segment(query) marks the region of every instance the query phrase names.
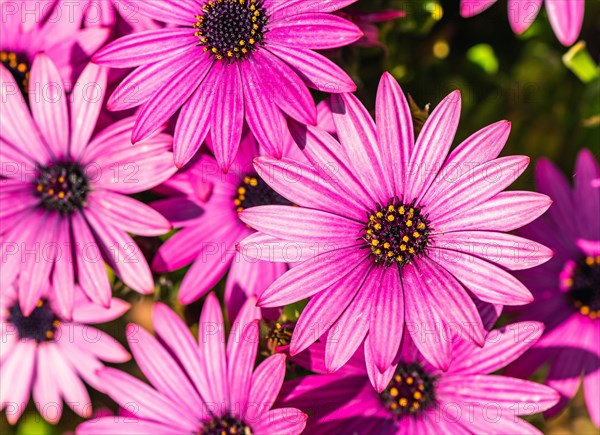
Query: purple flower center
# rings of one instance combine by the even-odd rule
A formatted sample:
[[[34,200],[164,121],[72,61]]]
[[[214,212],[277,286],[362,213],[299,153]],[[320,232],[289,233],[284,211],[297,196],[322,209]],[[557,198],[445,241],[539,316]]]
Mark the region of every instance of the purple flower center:
[[[376,264],[390,266],[396,262],[400,267],[408,264],[413,258],[424,253],[430,243],[430,226],[426,215],[422,213],[421,207],[415,205],[415,200],[407,204],[396,197],[389,200],[386,206],[377,205],[376,209],[367,213],[368,219],[366,224],[364,238],[370,250]]]
[[[206,424],[204,428],[200,431],[200,435],[252,435],[253,433],[252,429],[247,425],[240,421],[230,416],[226,416],[221,418],[214,418]]]
[[[39,167],[39,175],[35,181],[37,193],[41,199],[41,203],[45,208],[63,213],[70,213],[79,210],[85,206],[87,197],[90,190],[90,183],[81,165],[77,163],[65,162],[53,164],[49,167]]]
[[[264,181],[259,176],[246,176],[238,188],[236,197],[234,199],[234,204],[238,212],[251,207],[266,205],[292,205],[292,203],[276,192]]]
[[[583,315],[590,317],[592,319],[600,318],[600,256],[595,257],[589,256],[577,263],[571,261],[567,263],[561,275],[561,287],[567,291],[567,296],[572,305]]]
[[[3,64],[13,76],[23,95],[27,94],[28,85],[30,76],[30,66],[28,58],[26,56],[19,53],[12,52],[0,51],[0,60]]]
[[[424,410],[435,401],[434,393],[435,381],[435,377],[428,374],[419,364],[402,364],[398,365],[394,376],[387,388],[380,395],[385,406],[398,418],[408,414],[415,414]]]
[[[22,311],[18,302],[13,305],[9,308],[8,323],[14,325],[16,329],[20,339],[32,339],[39,343],[52,340],[54,338],[56,330],[60,323],[58,316],[53,312],[46,300],[40,298],[36,307],[29,316],[25,316]]]
[[[202,14],[196,16],[197,21],[193,26],[196,30],[195,34],[199,39],[199,45],[203,46],[205,52],[210,52],[218,61],[223,59],[231,61],[243,59],[263,43],[268,18],[263,9],[261,0],[213,0],[204,4]]]

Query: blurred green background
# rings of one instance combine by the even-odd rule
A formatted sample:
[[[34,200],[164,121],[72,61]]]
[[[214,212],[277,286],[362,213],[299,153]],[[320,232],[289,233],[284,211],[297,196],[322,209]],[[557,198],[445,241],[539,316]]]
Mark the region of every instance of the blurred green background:
[[[349,47],[329,54],[350,73],[358,85],[358,95],[369,109],[373,109],[378,81],[383,71],[391,72],[420,107],[435,105],[452,90],[461,89],[463,101],[463,110],[456,144],[475,131],[497,120],[506,119],[512,122],[512,133],[503,154],[525,154],[535,160],[543,156],[550,158],[567,173],[571,174],[577,152],[587,146],[598,157],[600,153],[600,81],[597,69],[588,69],[589,77],[582,80],[562,60],[569,49],[561,45],[553,34],[543,9],[533,25],[524,35],[515,36],[508,25],[506,0],[502,0],[482,14],[470,19],[459,17],[459,0],[436,1],[360,0],[352,9],[362,11],[400,10],[406,12],[406,17],[378,24],[380,47]],[[104,327],[111,335],[125,343],[125,324],[133,321],[151,330],[149,311],[153,298],[167,302],[188,319],[190,325],[197,321],[201,301],[184,308],[177,305],[175,296],[183,271],[158,277],[155,296],[145,297],[129,291],[119,282],[115,282],[115,295],[131,301],[132,309],[125,317]],[[580,393],[573,402],[559,417],[547,422],[540,416],[532,420],[545,434],[598,434],[589,419],[583,400]],[[28,435],[41,434],[57,434],[72,431],[81,420],[66,408],[60,425],[53,427],[42,420],[31,405],[16,427],[8,426],[3,413],[0,419],[0,433]],[[587,0],[583,30],[579,39],[587,45],[576,57],[576,66],[585,65],[586,55],[596,64],[600,58],[600,0]],[[108,397],[96,392],[90,392],[96,407],[116,408]],[[533,185],[532,165],[515,187],[532,189]],[[137,239],[150,257],[158,244],[158,239]],[[133,362],[118,367],[140,375]]]

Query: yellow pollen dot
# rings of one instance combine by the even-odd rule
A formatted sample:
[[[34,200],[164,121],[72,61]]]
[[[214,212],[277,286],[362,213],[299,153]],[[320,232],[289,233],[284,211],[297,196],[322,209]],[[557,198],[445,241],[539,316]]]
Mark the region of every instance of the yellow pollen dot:
[[[393,222],[395,218],[394,215],[388,215],[387,217],[388,221],[392,222],[392,220]]]
[[[590,312],[590,308],[587,306],[582,306],[580,309],[580,313],[584,315],[588,315]]]
[[[44,304],[45,303],[41,300],[38,300],[37,304],[36,302],[36,307],[41,308]]]
[[[391,258],[394,254],[392,251],[388,251],[387,256]]]
[[[370,229],[365,232],[369,235],[373,234],[373,231]]]
[[[395,259],[399,262],[402,262],[403,261],[403,257],[401,256],[399,256]]]
[[[66,194],[62,191],[61,190],[58,194],[58,196],[60,199],[64,199],[65,195]]]
[[[394,387],[390,389],[390,395],[393,397],[397,397],[399,394],[399,390],[396,388]]]
[[[21,63],[22,64],[19,64],[17,68],[19,72],[23,73],[24,72],[25,72],[27,68],[25,64]]]
[[[405,214],[405,208],[402,206],[401,206],[398,211],[401,215]]]
[[[400,245],[401,252],[402,251],[406,251],[407,247],[405,244],[404,244]]]
[[[569,278],[563,280],[563,284],[568,287],[571,287],[573,284],[573,280]]]
[[[48,191],[48,192],[50,195],[54,195],[55,192],[54,189],[50,188]]]
[[[60,176],[58,179],[59,184],[60,183],[64,183],[65,179],[65,177],[64,176]]]
[[[394,379],[395,379],[396,382],[402,382],[402,377],[400,375],[396,375]]]
[[[406,243],[407,242],[410,240],[408,236],[403,236],[402,240]]]
[[[388,212],[394,212],[394,207],[393,205],[389,205],[388,208]]]
[[[409,385],[413,384],[414,380],[412,377],[407,377],[406,381],[408,385]]]
[[[244,46],[245,45],[245,41],[244,40],[240,40],[239,44],[240,46]]]
[[[410,220],[407,220],[405,224],[406,224],[407,227],[411,227],[413,224],[412,220],[408,219]]]
[[[389,249],[390,245],[390,243],[386,242],[385,242],[383,246],[384,246],[385,249]]]
[[[44,191],[43,190],[43,186],[42,185],[38,185],[37,187],[37,191],[40,192]]]
[[[214,53],[218,53],[216,52],[218,51],[216,47],[214,47],[210,50]]]
[[[413,395],[413,397],[417,400],[421,399],[422,397],[422,393],[418,391],[416,391]]]
[[[394,410],[398,408],[398,406],[396,402],[392,402],[390,405],[390,407],[393,411]]]
[[[244,52],[244,54],[248,52],[249,51],[245,48],[242,48],[241,50],[243,54]]]
[[[381,218],[383,217],[383,213],[381,212],[377,212],[376,214],[377,218]]]
[[[241,201],[240,200],[236,198],[234,201],[234,205],[239,206],[241,205]]]
[[[420,237],[420,233],[419,233],[415,231],[413,234],[414,239],[415,238],[419,238]]]
[[[377,230],[381,230],[382,226],[382,225],[378,223],[374,225],[374,228]]]
[[[374,253],[377,255],[380,255],[381,254],[381,250],[380,249],[376,249]]]
[[[239,195],[239,199],[242,201],[244,201],[246,199],[245,195]]]
[[[372,245],[374,246],[378,246],[379,244],[379,240],[375,239],[374,238],[371,242]]]
[[[588,266],[592,266],[594,263],[595,262],[593,257],[586,257],[585,261]]]
[[[417,402],[413,402],[412,407],[416,409],[418,409],[420,406],[421,405]]]
[[[247,192],[246,188],[244,187],[239,187],[238,190],[238,194],[243,195]]]
[[[256,178],[252,178],[250,181],[250,185],[254,187],[256,187],[258,184],[258,180]]]
[[[45,334],[48,339],[52,339],[54,335],[53,331],[49,331],[51,330],[45,332],[47,333]]]
[[[4,62],[5,61],[8,59],[8,56],[6,52],[0,52],[0,61]]]
[[[410,247],[409,249],[409,253],[411,254],[414,254],[415,251],[414,248]]]
[[[418,230],[419,229],[422,230],[426,228],[426,227],[425,223],[421,222],[417,225]]]
[[[56,320],[53,321],[53,325],[56,329],[57,328],[60,326],[60,321]]]
[[[400,398],[399,402],[400,406],[405,407],[408,405],[408,400],[406,398],[402,397],[403,398]]]

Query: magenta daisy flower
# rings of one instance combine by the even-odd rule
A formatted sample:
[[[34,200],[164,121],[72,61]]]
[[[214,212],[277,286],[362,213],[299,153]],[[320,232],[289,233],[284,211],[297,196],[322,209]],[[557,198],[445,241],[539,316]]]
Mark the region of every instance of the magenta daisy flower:
[[[54,6],[48,1],[3,1],[0,5],[2,16],[0,24],[0,62],[14,77],[20,90],[26,95],[33,60],[37,53],[44,52],[54,61],[64,83],[73,83],[90,59],[91,55],[102,46],[109,36],[111,30],[102,28],[81,29],[81,19],[71,16],[83,12],[77,8],[73,8],[73,2],[60,0]],[[66,13],[69,9],[72,15]]]
[[[600,188],[595,182],[600,176],[600,168],[592,155],[587,149],[579,154],[574,174],[575,186],[571,187],[565,176],[548,160],[539,160],[536,175],[538,190],[554,198],[554,203],[546,215],[521,230],[523,234],[554,249],[555,255],[551,261],[542,266],[518,275],[531,289],[535,297],[534,303],[522,311],[523,317],[543,321],[547,330],[538,343],[521,359],[510,368],[511,374],[526,378],[543,364],[550,361],[551,365],[546,382],[561,393],[561,403],[548,414],[554,415],[562,410],[577,391],[583,377],[584,391],[588,409],[594,424],[600,428],[600,192]],[[577,209],[576,217],[571,214],[573,209]]]
[[[585,0],[545,0],[546,9],[551,26],[556,36],[561,43],[566,46],[572,45],[578,38],[581,30],[584,16]],[[508,0],[508,12],[509,22],[513,30],[516,34],[520,34],[526,31],[531,25],[537,16],[541,8],[543,0]],[[496,2],[496,0],[461,0],[460,8],[460,12],[463,17],[471,17],[484,11]]]
[[[327,92],[350,92],[356,89],[354,83],[339,67],[313,50],[340,47],[358,40],[362,35],[358,27],[346,20],[331,13],[357,0],[329,0],[325,2],[312,0],[225,0],[219,1],[197,0],[157,0],[149,2],[138,2],[139,11],[154,19],[174,25],[167,28],[130,35],[113,42],[96,54],[93,59],[100,64],[118,68],[137,67],[119,86],[107,103],[110,110],[119,110],[142,105],[132,136],[134,143],[148,136],[181,108],[175,132],[175,163],[179,168],[192,158],[210,131],[217,160],[224,171],[229,168],[237,152],[245,122],[269,155],[280,158],[286,132],[285,114],[303,123],[316,124],[315,105],[307,86]]]
[[[239,211],[259,205],[291,203],[271,189],[256,172],[252,165],[252,160],[260,155],[258,145],[251,134],[245,134],[237,156],[227,174],[221,172],[217,163],[212,157],[203,155],[155,190],[169,196],[150,205],[166,217],[174,226],[182,229],[162,245],[152,263],[153,270],[160,273],[176,270],[193,262],[192,266],[183,279],[178,294],[180,303],[188,304],[206,294],[229,271],[225,288],[225,301],[230,320],[234,319],[247,296],[260,296],[265,289],[288,269],[286,263],[276,263],[251,259],[236,252],[235,247],[237,243],[255,232],[239,219]],[[284,148],[284,155],[303,159],[303,154],[291,140]],[[279,317],[279,310],[266,309],[263,314],[270,319]]]
[[[153,311],[153,324],[159,339],[132,323],[128,327],[129,342],[138,365],[152,387],[126,373],[110,368],[102,369],[98,375],[104,383],[108,395],[122,407],[134,414],[133,418],[102,418],[82,424],[76,430],[77,435],[101,434],[105,435],[146,434],[299,434],[306,424],[306,415],[293,407],[271,409],[281,389],[285,373],[285,354],[272,355],[254,369],[258,346],[259,330],[254,298],[248,300],[234,323],[227,343],[225,339],[223,317],[216,297],[211,293],[206,299],[200,319],[198,344],[182,320],[165,305],[155,304]]]
[[[77,414],[88,419],[92,414],[92,405],[83,381],[99,391],[103,391],[103,387],[95,372],[104,366],[102,361],[115,363],[129,360],[130,355],[113,337],[87,324],[108,322],[121,316],[130,305],[120,299],[111,299],[110,308],[103,308],[93,303],[76,287],[72,321],[63,317],[57,303],[58,296],[55,288],[47,288],[41,293],[33,311],[28,315],[24,314],[18,302],[18,290],[11,285],[0,291],[0,406],[0,410],[6,409],[6,417],[11,424],[15,424],[27,406],[31,392],[36,407],[43,418],[52,423],[59,422],[63,409],[63,400]]]
[[[172,164],[172,136],[160,133],[135,147],[130,143],[130,134],[135,119],[123,119],[91,137],[101,108],[106,84],[106,70],[90,63],[78,80],[68,106],[59,72],[46,54],[39,54],[34,61],[29,82],[29,109],[16,87],[15,81],[7,68],[0,67],[1,88],[0,155],[1,168],[0,195],[2,206],[0,217],[2,244],[2,288],[18,279],[21,309],[26,316],[31,314],[49,281],[57,288],[56,301],[61,317],[70,318],[76,282],[94,302],[109,306],[111,289],[105,266],[105,261],[130,288],[143,293],[153,293],[154,283],[149,267],[140,250],[128,233],[151,236],[166,233],[171,227],[169,222],[153,209],[125,195],[149,189],[171,176],[175,170]],[[44,89],[44,96],[35,90]]]
[[[293,360],[318,374],[292,380],[285,384],[277,404],[297,407],[310,414],[306,431],[311,434],[350,433],[359,435],[430,434],[539,434],[539,430],[517,416],[540,413],[558,402],[558,393],[547,386],[524,380],[491,374],[517,358],[533,345],[544,329],[539,322],[522,322],[492,331],[483,347],[464,341],[457,342],[452,363],[446,373],[436,369],[420,356],[410,339],[404,345],[395,364],[384,373],[365,371],[365,355],[361,348],[342,370],[334,374],[327,374],[324,359],[324,346],[317,344]]]
[[[511,125],[504,120],[478,131],[448,154],[458,125],[461,102],[458,91],[447,96],[430,115],[415,144],[410,110],[401,89],[390,74],[383,75],[377,98],[377,126],[361,103],[351,93],[332,97],[333,116],[340,142],[321,129],[297,125],[291,130],[312,166],[286,159],[280,161],[260,156],[254,165],[272,188],[301,208],[278,205],[256,207],[240,212],[241,220],[260,232],[244,240],[238,248],[246,255],[272,261],[285,261],[292,247],[305,253],[309,259],[285,273],[259,297],[259,307],[277,307],[311,297],[300,318],[291,343],[291,354],[299,353],[332,327],[336,339],[327,341],[327,363],[330,370],[337,370],[348,360],[368,333],[373,362],[381,372],[389,367],[401,343],[405,325],[420,351],[437,367],[447,368],[452,354],[448,328],[463,327],[475,342],[483,345],[484,333],[482,322],[470,294],[486,302],[504,305],[517,305],[531,302],[533,296],[505,269],[525,269],[549,260],[552,251],[539,244],[505,233],[534,220],[552,203],[546,195],[521,191],[503,192],[524,170],[530,160],[524,156],[497,158],[507,139]]]

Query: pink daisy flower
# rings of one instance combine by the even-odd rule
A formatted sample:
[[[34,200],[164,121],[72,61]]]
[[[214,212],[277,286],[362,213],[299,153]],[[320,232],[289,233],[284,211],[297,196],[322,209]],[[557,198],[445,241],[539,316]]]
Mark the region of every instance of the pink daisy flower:
[[[113,337],[87,324],[108,322],[119,317],[129,308],[129,304],[119,299],[112,299],[109,309],[94,304],[77,288],[75,292],[72,320],[63,317],[57,303],[57,290],[47,286],[36,303],[34,310],[28,315],[24,314],[18,302],[18,289],[10,285],[0,292],[0,410],[6,409],[6,417],[11,424],[15,424],[26,408],[31,392],[36,407],[43,418],[52,423],[59,422],[63,409],[63,400],[78,415],[87,418],[92,415],[92,405],[83,381],[99,391],[103,391],[103,386],[95,372],[104,366],[102,361],[115,363],[129,360],[130,355]]]
[[[216,157],[223,170],[230,168],[238,149],[245,123],[270,155],[281,158],[286,131],[285,114],[303,123],[316,124],[315,104],[307,86],[327,92],[350,92],[356,89],[354,83],[339,67],[313,50],[334,48],[350,44],[363,36],[358,27],[346,20],[331,13],[357,0],[225,0],[219,1],[197,0],[157,0],[149,2],[137,2],[140,12],[154,19],[176,26],[127,36],[108,45],[94,56],[94,62],[116,68],[139,67],[121,83],[108,102],[108,110],[119,110],[142,105],[132,136],[134,143],[148,136],[181,108],[175,131],[175,164],[180,168],[192,158],[210,131]]]
[[[536,170],[537,189],[554,199],[554,203],[546,215],[521,230],[522,234],[547,245],[555,251],[555,257],[543,266],[517,275],[529,286],[535,296],[535,301],[522,312],[524,318],[542,321],[546,326],[546,332],[535,346],[509,369],[512,374],[525,378],[549,361],[551,365],[546,382],[561,393],[561,403],[547,414],[554,415],[561,411],[574,396],[583,380],[585,397],[591,418],[595,425],[600,427],[600,215],[600,189],[593,183],[600,175],[600,169],[592,154],[587,150],[582,150],[578,157],[574,174],[575,187],[571,187],[565,176],[547,159],[539,160]],[[571,212],[577,208],[575,219]]]
[[[54,1],[25,1],[4,1],[0,3],[2,18],[0,25],[0,62],[13,76],[22,92],[26,93],[31,72],[31,66],[35,55],[43,51],[54,61],[62,79],[68,89],[89,61],[92,54],[102,46],[109,36],[111,30],[103,28],[80,29],[81,17],[73,16],[83,12],[73,7],[73,3],[66,0]]]
[[[169,220],[173,226],[182,229],[162,245],[153,260],[152,267],[155,272],[161,273],[173,271],[194,262],[179,287],[179,302],[188,304],[204,295],[220,281],[229,270],[225,287],[225,302],[230,319],[234,319],[248,296],[260,296],[265,289],[288,269],[286,263],[276,263],[251,259],[240,254],[235,248],[237,243],[255,232],[239,219],[239,211],[254,206],[270,204],[292,204],[267,185],[253,168],[252,160],[261,154],[252,134],[246,134],[229,172],[223,175],[215,159],[204,154],[155,190],[169,197],[155,202],[152,206]],[[292,140],[285,145],[284,155],[303,160],[303,155]],[[270,318],[277,318],[280,310],[266,309],[263,314]]]
[[[108,395],[122,407],[134,414],[134,418],[107,417],[84,423],[77,428],[77,435],[176,434],[300,434],[306,423],[306,415],[297,409],[287,407],[271,409],[280,391],[285,375],[285,355],[280,354],[269,357],[254,370],[259,331],[254,298],[249,299],[242,309],[233,326],[227,343],[225,339],[223,317],[216,297],[211,293],[206,299],[200,318],[198,344],[182,320],[165,305],[156,304],[153,309],[153,324],[159,339],[132,323],[128,327],[129,343],[137,363],[152,387],[126,373],[110,368],[102,369],[98,375],[104,383]]]
[[[313,166],[287,159],[256,158],[254,165],[273,189],[300,207],[277,205],[257,207],[241,211],[240,219],[259,232],[238,245],[244,255],[271,261],[286,261],[286,254],[293,247],[305,253],[307,260],[290,270],[263,292],[258,306],[275,307],[311,298],[299,320],[291,342],[292,355],[300,352],[329,330],[333,338],[327,341],[326,365],[332,372],[344,365],[368,334],[373,362],[381,372],[390,366],[401,342],[405,327],[424,356],[435,366],[446,370],[451,360],[451,331],[461,326],[469,338],[483,346],[484,328],[470,294],[487,303],[518,306],[532,301],[531,293],[507,271],[529,268],[549,260],[552,254],[545,246],[506,233],[539,217],[552,203],[546,195],[521,191],[503,192],[525,169],[530,159],[523,156],[497,158],[508,137],[511,124],[502,120],[475,133],[448,154],[458,126],[461,102],[458,91],[447,96],[430,115],[415,143],[410,111],[402,90],[390,74],[383,74],[377,97],[377,126],[361,103],[351,93],[332,96],[332,112],[340,143],[322,129],[295,125],[291,132]]]
[[[584,16],[585,0],[545,0],[546,9],[551,26],[559,41],[566,46],[571,46],[578,38],[581,30]],[[537,16],[541,8],[543,0],[508,0],[508,12],[509,22],[513,30],[516,34],[520,34],[526,31],[531,25]],[[494,4],[497,0],[461,0],[460,8],[460,12],[462,16],[467,18],[479,14]]]
[[[517,416],[540,413],[558,402],[558,394],[549,387],[529,381],[491,374],[517,358],[536,342],[543,330],[543,324],[535,322],[522,322],[492,331],[482,348],[464,340],[456,343],[453,361],[446,372],[436,369],[420,356],[410,338],[404,345],[396,363],[384,373],[366,371],[362,349],[336,374],[328,374],[324,361],[324,347],[320,344],[297,356],[294,361],[319,374],[291,380],[284,387],[277,404],[297,407],[310,414],[306,432],[313,434],[352,433],[357,435],[432,434],[541,434],[536,428]]]
[[[92,132],[101,109],[106,81],[106,70],[90,63],[75,84],[69,108],[59,72],[46,54],[40,54],[34,59],[29,82],[29,108],[25,103],[10,72],[0,66],[1,91],[0,152],[0,196],[3,206],[0,214],[2,269],[1,286],[11,285],[18,276],[21,309],[26,316],[31,314],[49,280],[57,290],[56,301],[61,317],[70,318],[76,282],[94,302],[109,306],[111,289],[105,266],[105,261],[130,288],[143,293],[153,293],[154,284],[150,269],[140,250],[128,233],[150,236],[163,234],[172,228],[167,220],[148,206],[124,195],[148,190],[171,176],[175,170],[172,164],[172,136],[160,133],[135,147],[130,143],[130,134],[135,119],[128,118],[114,124],[92,137]]]

